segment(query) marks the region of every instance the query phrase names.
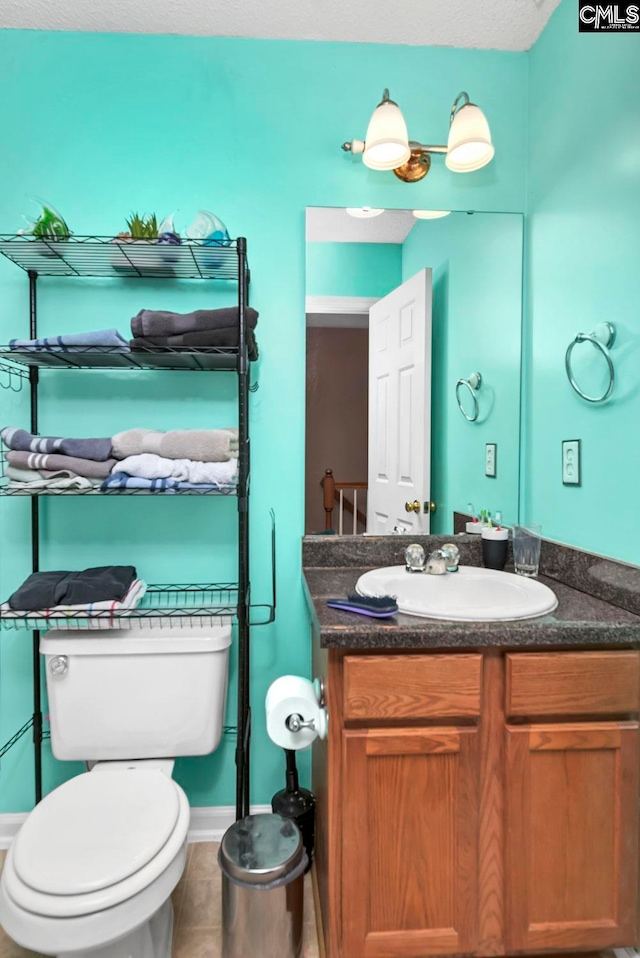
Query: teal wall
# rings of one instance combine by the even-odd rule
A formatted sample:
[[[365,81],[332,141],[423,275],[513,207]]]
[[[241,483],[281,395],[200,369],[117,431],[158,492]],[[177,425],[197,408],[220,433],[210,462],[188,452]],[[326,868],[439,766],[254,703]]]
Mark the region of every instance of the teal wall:
[[[328,242],[307,242],[306,247],[306,296],[319,296],[383,297],[402,282],[402,246],[398,244]]]
[[[445,218],[418,222],[403,245],[403,279],[408,279],[424,266],[433,268],[433,319],[431,497],[438,506],[432,521],[432,532],[453,532],[452,511],[465,511],[470,500],[478,511],[485,507],[493,513],[500,508],[506,523],[518,519],[519,417],[523,216],[454,213]],[[484,378],[478,396],[480,412],[478,422],[468,423],[458,409],[455,392],[456,381],[478,370]],[[485,443],[497,442],[497,478],[485,477]],[[470,396],[461,391],[465,409],[472,410]]]
[[[563,0],[530,53],[529,101],[528,244],[526,330],[525,476],[523,510],[525,518],[542,524],[546,536],[640,564],[640,521],[637,503],[640,472],[640,390],[638,374],[640,355],[640,314],[638,310],[640,230],[640,52],[638,34],[578,34],[575,0]],[[607,403],[597,407],[580,399],[570,387],[564,371],[565,350],[578,332],[589,332],[604,319],[616,325],[617,339],[612,353],[617,375],[615,394]],[[576,373],[587,392],[602,393],[604,360],[587,343],[574,349]],[[582,487],[563,487],[561,479],[561,440],[582,439]]]
[[[526,55],[503,52],[371,45],[128,35],[102,35],[5,31],[0,34],[0,56],[7,95],[0,99],[0,229],[9,233],[21,227],[29,196],[42,196],[62,211],[75,233],[117,233],[131,210],[165,213],[178,208],[178,222],[187,222],[199,207],[214,209],[234,235],[247,235],[252,275],[252,302],[259,308],[260,390],[251,399],[252,457],[252,594],[255,602],[269,599],[269,508],[274,505],[278,519],[278,616],[274,625],[253,632],[252,663],[255,744],[252,800],[265,803],[283,783],[283,756],[266,738],[263,713],[264,692],[276,675],[310,671],[310,641],[301,583],[300,538],[303,528],[304,398],[304,212],[306,206],[407,206],[510,211],[524,209],[526,140]],[[235,503],[231,500],[68,499],[42,502],[43,566],[133,562],[149,581],[194,581],[235,574]],[[227,424],[234,413],[234,377],[224,375],[43,373],[41,431],[108,434],[135,424],[159,428]],[[427,179],[409,187],[390,174],[373,172],[338,149],[346,138],[364,135],[369,115],[385,84],[397,98],[416,137],[445,141],[450,104],[460,89],[466,89],[490,116],[497,160],[474,176],[453,175],[437,157]],[[113,324],[125,332],[129,317],[143,307],[188,308],[232,301],[235,292],[203,285],[42,280],[40,331],[48,333]],[[3,632],[0,646],[0,742],[4,742],[30,715],[30,644],[27,634]],[[233,741],[227,740],[212,757],[180,760],[177,774],[194,805],[231,804],[234,798]],[[29,571],[28,502],[5,499],[0,502],[0,592],[6,596]],[[0,811],[23,811],[32,805],[32,750],[27,736],[1,761]],[[27,278],[8,263],[0,263],[0,340],[27,332]],[[28,424],[27,396],[0,392],[2,422]],[[48,788],[76,770],[46,757],[45,781]]]

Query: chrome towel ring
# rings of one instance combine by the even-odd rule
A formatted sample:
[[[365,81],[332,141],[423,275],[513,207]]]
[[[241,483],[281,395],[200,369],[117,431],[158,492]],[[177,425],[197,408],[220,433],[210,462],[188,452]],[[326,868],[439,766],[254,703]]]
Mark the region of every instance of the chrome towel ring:
[[[474,422],[478,419],[479,413],[479,405],[477,396],[477,392],[482,382],[482,375],[478,372],[474,372],[466,379],[462,378],[457,380],[456,389],[456,397],[459,408],[465,419],[469,422]],[[466,411],[460,398],[460,389],[463,385],[468,390],[472,398],[473,404],[473,413],[470,417]]]
[[[609,350],[614,345],[616,333],[614,325],[606,321],[597,326],[593,332],[588,334],[579,333],[568,347],[565,356],[565,367],[568,379],[572,387],[581,398],[592,403],[601,403],[608,399],[612,392],[615,384],[615,370]],[[571,358],[574,347],[581,342],[591,342],[603,355],[607,363],[609,375],[609,385],[601,396],[589,396],[581,389],[574,378],[571,366]]]

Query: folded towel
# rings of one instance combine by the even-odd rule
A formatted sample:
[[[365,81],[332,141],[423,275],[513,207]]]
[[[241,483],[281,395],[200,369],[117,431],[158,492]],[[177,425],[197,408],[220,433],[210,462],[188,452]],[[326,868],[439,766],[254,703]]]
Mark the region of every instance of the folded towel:
[[[139,605],[147,590],[146,583],[136,578],[131,584],[121,601],[113,600],[103,600],[89,603],[71,604],[62,604],[39,610],[14,610],[7,602],[0,605],[0,619],[5,618],[9,619],[18,617],[35,618],[45,617],[49,620],[63,620],[70,617],[79,618],[78,613],[85,612],[87,618],[96,617],[98,623],[98,628],[115,625],[118,621],[115,615],[130,612]]]
[[[112,471],[125,473],[130,476],[148,479],[169,478],[196,484],[208,484],[229,486],[237,482],[238,464],[236,458],[222,462],[203,462],[186,459],[170,459],[147,453],[128,457],[115,465]]]
[[[84,350],[88,347],[108,347],[117,351],[130,352],[129,344],[116,329],[106,329],[104,330],[92,331],[30,340],[12,339],[9,344],[11,349],[17,351],[67,351],[71,352]]]
[[[229,307],[213,310],[203,309],[185,313],[179,313],[168,311],[142,309],[131,321],[131,329],[133,337],[163,337],[207,330],[223,329],[238,326],[239,318],[239,307]],[[246,313],[248,326],[253,329],[257,325],[258,313],[254,308],[247,307]]]
[[[229,493],[236,490],[236,485],[225,486],[216,484],[196,484],[188,482],[182,482],[169,477],[167,478],[149,479],[132,476],[122,472],[115,472],[103,482],[101,488],[102,492],[107,493],[120,489],[133,489],[146,490],[152,492],[176,493],[190,491],[203,493],[212,492]]]
[[[0,432],[0,439],[9,448],[13,450],[40,453],[58,453],[69,456],[98,461],[108,460],[111,456],[111,439],[105,438],[97,438],[75,439],[69,438],[36,436],[16,427],[5,427]]]
[[[6,465],[4,469],[4,477],[15,482],[29,482],[41,479],[64,478],[74,478],[76,474],[67,470],[50,471],[44,470],[34,470],[17,466]]]
[[[210,347],[225,348],[234,348],[238,346],[238,330],[236,326],[226,328],[173,335],[162,337],[135,337],[130,342],[132,349],[137,350],[165,348],[170,349],[196,349]],[[255,336],[252,329],[247,329],[247,342],[249,361],[256,361],[259,355]]]
[[[8,488],[18,490],[32,492],[38,490],[63,490],[86,491],[99,488],[101,480],[89,479],[79,476],[61,477],[47,479],[37,478],[29,481],[9,479]]]
[[[119,460],[144,453],[150,453],[170,459],[189,459],[200,462],[223,462],[238,456],[238,431],[234,427],[214,430],[174,430],[166,432],[137,428],[114,435],[113,440],[113,455]]]
[[[108,566],[91,568],[80,571],[61,571],[37,572],[30,575],[16,592],[11,595],[7,604],[12,610],[29,611],[48,609],[59,605],[69,606],[86,605],[98,602],[122,602],[136,578],[136,569],[132,566]]]
[[[107,459],[103,461],[97,461],[90,459],[85,459],[70,455],[31,453],[12,450],[6,454],[7,462],[12,466],[37,470],[43,470],[55,472],[59,470],[67,470],[79,476],[87,478],[104,479],[109,475],[116,463],[116,459]]]

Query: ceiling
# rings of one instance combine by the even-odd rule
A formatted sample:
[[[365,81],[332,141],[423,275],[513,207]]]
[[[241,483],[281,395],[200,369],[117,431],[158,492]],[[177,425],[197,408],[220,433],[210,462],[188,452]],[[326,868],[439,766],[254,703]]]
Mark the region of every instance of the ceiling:
[[[386,210],[381,214],[372,218],[357,218],[348,214],[344,208],[308,207],[306,213],[306,240],[312,242],[382,243],[402,244],[417,221],[410,210]]]
[[[252,38],[335,41],[464,47],[520,51],[529,49],[541,32],[560,0],[459,0],[454,4],[447,0],[404,0],[400,6],[384,0],[235,0],[102,0],[2,0],[0,7],[0,28],[247,37]]]

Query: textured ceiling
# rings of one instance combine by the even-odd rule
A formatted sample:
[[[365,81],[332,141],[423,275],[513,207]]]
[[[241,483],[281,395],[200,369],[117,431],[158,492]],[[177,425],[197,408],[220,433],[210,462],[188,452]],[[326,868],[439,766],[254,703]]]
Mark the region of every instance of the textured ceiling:
[[[306,212],[306,240],[314,242],[383,243],[402,244],[417,221],[410,210],[386,210],[381,214],[372,218],[356,218],[346,213],[345,208],[309,207]]]
[[[87,0],[3,0],[0,4],[0,28],[173,34],[319,40],[464,47],[524,51],[534,43],[560,0],[457,0],[404,0],[400,6],[384,0],[264,0]]]

